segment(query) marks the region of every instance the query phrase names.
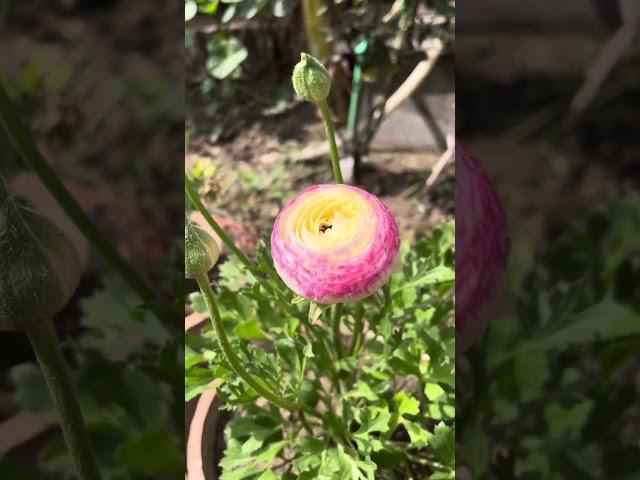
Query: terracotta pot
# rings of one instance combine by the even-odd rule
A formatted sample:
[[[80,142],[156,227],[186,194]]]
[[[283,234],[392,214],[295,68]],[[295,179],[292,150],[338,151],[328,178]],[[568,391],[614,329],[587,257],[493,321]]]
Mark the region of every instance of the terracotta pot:
[[[230,414],[221,410],[219,401],[214,390],[208,390],[192,401],[187,404],[185,415],[187,437],[186,446],[186,456],[187,480],[217,480],[219,472],[217,466],[224,450],[222,435],[224,427],[230,418]],[[194,313],[185,319],[185,331],[198,332],[209,318],[205,315]]]

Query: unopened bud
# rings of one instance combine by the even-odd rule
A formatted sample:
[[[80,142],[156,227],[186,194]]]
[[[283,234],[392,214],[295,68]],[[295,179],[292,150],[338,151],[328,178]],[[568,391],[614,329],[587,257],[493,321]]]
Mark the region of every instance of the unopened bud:
[[[53,315],[65,306],[77,288],[81,274],[80,265],[75,247],[66,235],[53,223],[45,217],[30,209],[16,203],[9,192],[4,180],[0,179],[0,330],[23,330],[40,321],[51,319]]]
[[[220,252],[217,242],[205,231],[191,221],[185,220],[185,278],[195,278],[201,275],[207,274],[213,267],[219,258]]]
[[[305,53],[301,53],[301,60],[294,68],[292,78],[293,86],[296,93],[307,101],[316,102],[322,101],[327,98],[331,88],[331,79],[329,73],[319,60]]]

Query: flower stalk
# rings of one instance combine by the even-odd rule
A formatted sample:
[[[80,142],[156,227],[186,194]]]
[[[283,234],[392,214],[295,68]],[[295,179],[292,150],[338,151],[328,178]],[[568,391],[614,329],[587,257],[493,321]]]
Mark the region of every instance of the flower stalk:
[[[334,176],[337,183],[343,183],[339,160],[339,156],[335,137],[335,133],[328,105],[327,100],[331,87],[331,79],[328,71],[320,61],[308,54],[302,52],[300,61],[294,68],[292,76],[292,81],[295,92],[305,100],[314,103],[319,108],[324,125],[330,149],[330,155]]]
[[[226,361],[238,376],[243,380],[257,393],[279,408],[293,412],[301,411],[301,407],[281,397],[272,391],[247,371],[233,351],[228,339],[217,307],[212,289],[206,274],[199,274],[195,279],[201,291],[213,326],[220,346]]]
[[[80,408],[56,335],[52,321],[48,320],[35,323],[26,329],[26,333],[35,353],[55,407],[60,418],[60,423],[68,450],[76,469],[77,479],[82,480],[100,480],[101,476],[97,464],[88,436]]]
[[[330,155],[334,176],[337,183],[344,183],[339,162],[339,155],[336,142],[334,129],[327,101],[325,100],[316,103],[320,110],[330,148]]]

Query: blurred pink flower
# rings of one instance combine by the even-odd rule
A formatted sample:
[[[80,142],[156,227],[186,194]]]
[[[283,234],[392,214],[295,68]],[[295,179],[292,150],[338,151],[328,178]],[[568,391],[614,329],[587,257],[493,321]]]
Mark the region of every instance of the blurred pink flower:
[[[455,152],[455,198],[456,220],[456,274],[455,293],[456,345],[458,349],[464,350],[478,339],[488,324],[486,313],[486,305],[493,299],[505,273],[509,254],[510,246],[505,213],[491,182],[479,161],[473,157],[460,145],[456,143]]]

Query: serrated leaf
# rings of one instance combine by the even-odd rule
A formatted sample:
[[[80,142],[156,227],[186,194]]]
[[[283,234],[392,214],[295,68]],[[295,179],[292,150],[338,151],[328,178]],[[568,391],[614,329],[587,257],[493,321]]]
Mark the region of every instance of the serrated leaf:
[[[361,380],[360,380],[355,384],[354,388],[344,394],[344,398],[364,398],[369,401],[374,401],[378,399],[378,396],[376,395],[368,384]]]
[[[365,408],[356,410],[355,413],[356,420],[360,423],[360,427],[356,433],[361,434],[376,432],[385,433],[389,428],[389,420],[391,419],[391,415],[387,407],[367,407]]]
[[[422,445],[427,443],[429,438],[428,433],[424,428],[417,423],[404,419],[401,422],[403,426],[404,426],[408,433],[412,444],[418,445]]]
[[[246,340],[266,340],[270,341],[271,337],[262,330],[257,320],[251,319],[252,320],[247,320],[240,323],[234,328],[234,332],[237,337]]]
[[[394,400],[397,406],[398,412],[401,416],[405,415],[418,415],[420,410],[420,402],[415,398],[409,395],[405,391],[400,391],[394,396]]]
[[[395,291],[391,291],[394,295],[399,292],[406,289],[422,287],[447,282],[453,282],[455,278],[455,271],[451,268],[444,265],[439,265],[436,267],[426,271],[417,276],[417,277],[406,283],[398,285]]]
[[[568,346],[608,340],[640,334],[640,314],[628,307],[607,299],[593,306],[573,315],[567,322],[562,322],[563,328],[537,336],[517,345],[513,350],[505,352],[490,358],[491,367],[494,368],[507,360],[520,355],[527,355],[536,351],[545,351],[555,348],[561,349]]]

